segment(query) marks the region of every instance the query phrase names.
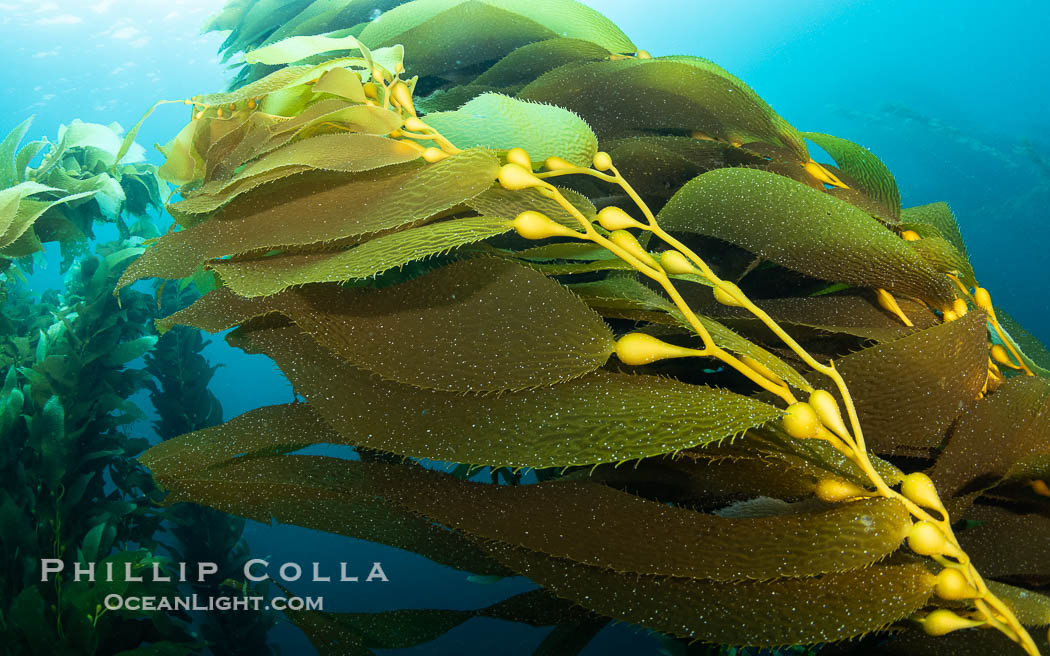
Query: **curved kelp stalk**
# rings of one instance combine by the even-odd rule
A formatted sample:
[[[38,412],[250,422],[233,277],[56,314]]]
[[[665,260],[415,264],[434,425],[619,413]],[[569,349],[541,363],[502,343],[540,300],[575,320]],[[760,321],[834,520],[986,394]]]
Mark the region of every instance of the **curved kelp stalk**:
[[[295,22],[297,33],[267,41],[253,2],[233,4],[217,21],[234,29],[228,48],[260,44],[245,60],[277,68],[231,92],[195,97],[192,120],[167,147],[162,175],[180,185],[183,199],[169,207],[180,228],[156,240],[126,271],[117,288],[143,278],[192,279],[210,293],[158,323],[232,331],[229,343],[273,358],[305,402],[266,407],[159,444],[141,457],[175,501],[190,501],[261,521],[273,519],[399,547],[480,576],[527,575],[547,591],[532,602],[468,611],[415,611],[407,616],[298,613],[293,617],[320,648],[351,644],[359,652],[422,643],[477,615],[558,627],[544,649],[579,649],[609,619],[631,622],[677,640],[760,647],[861,641],[904,654],[936,649],[915,634],[980,636],[954,653],[986,653],[1001,633],[1032,655],[1040,650],[1027,628],[1050,625],[1050,599],[1034,590],[1050,581],[1047,424],[1050,420],[1046,351],[1007,316],[978,284],[953,216],[944,204],[902,209],[895,180],[875,155],[844,139],[794,129],[736,77],[694,56],[652,58],[591,10],[573,3],[415,0],[362,27],[309,32],[325,22]],[[313,443],[356,446],[361,461],[292,454]],[[835,164],[812,161],[807,138],[834,157]],[[416,622],[418,640],[396,639],[399,622]],[[475,37],[484,43],[467,61],[453,56]],[[489,467],[492,483],[475,482],[471,473]],[[558,615],[566,600],[587,612]],[[450,475],[423,463],[458,465]]]

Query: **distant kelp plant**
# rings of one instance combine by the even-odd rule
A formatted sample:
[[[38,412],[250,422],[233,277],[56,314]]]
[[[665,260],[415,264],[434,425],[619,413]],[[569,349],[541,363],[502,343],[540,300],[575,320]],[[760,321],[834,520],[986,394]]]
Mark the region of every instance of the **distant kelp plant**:
[[[59,242],[63,255],[61,268],[64,273],[78,256],[87,255],[86,243],[93,237],[93,225],[97,222],[111,222],[117,224],[122,240],[133,237],[150,238],[158,234],[148,215],[149,209],[162,207],[161,183],[156,174],[156,167],[144,162],[145,150],[131,140],[122,150],[123,130],[117,123],[108,126],[75,120],[60,127],[57,141],[35,140],[20,146],[32,122],[31,117],[13,129],[0,143],[0,271],[6,271],[13,262],[20,261],[25,268],[32,271],[32,259],[26,257],[43,250],[42,242]],[[124,218],[135,219],[130,226]]]
[[[156,535],[164,514],[148,496],[155,493],[155,483],[134,458],[148,446],[148,440],[130,438],[123,430],[143,415],[129,398],[142,388],[148,373],[125,366],[155,345],[150,296],[129,289],[119,301],[110,293],[128,259],[141,253],[142,237],[157,234],[146,212],[161,210],[156,168],[143,162],[114,168],[122,139],[117,128],[76,121],[61,129],[58,143],[35,141],[17,148],[30,124],[26,120],[0,144],[0,209],[5,245],[0,255],[0,375],[3,379],[0,409],[0,554],[0,654],[114,654],[150,644],[151,653],[189,654],[200,647],[183,617],[109,610],[102,604],[107,594],[170,595],[176,592],[172,583],[89,580],[70,575],[74,562],[143,571],[158,563]],[[34,296],[20,279],[33,268],[33,257],[46,241],[58,241],[64,254],[65,288]],[[94,223],[123,221],[122,215],[144,217],[123,231],[127,237],[95,246],[92,254],[86,245]],[[63,560],[67,572],[41,579],[44,558]],[[40,166],[30,166],[39,154]]]
[[[894,177],[874,155],[846,139],[794,129],[740,80],[698,56],[651,57],[595,11],[570,1],[416,0],[389,10],[382,2],[325,3],[325,13],[299,2],[268,25],[263,2],[231,2],[214,24],[232,30],[227,49],[251,47],[244,61],[276,69],[231,91],[194,97],[191,120],[167,147],[162,175],[180,186],[181,200],[169,206],[180,227],[154,242],[126,271],[117,288],[147,277],[194,279],[214,290],[158,323],[232,331],[229,343],[273,358],[305,401],[266,407],[159,444],[141,457],[175,502],[190,501],[262,521],[276,520],[393,545],[483,577],[525,575],[543,588],[479,610],[291,614],[322,653],[360,653],[419,645],[478,615],[555,628],[536,653],[577,653],[611,619],[658,632],[672,653],[703,653],[710,645],[772,647],[807,645],[824,652],[998,654],[1011,640],[1031,655],[1048,648],[1042,628],[1050,623],[1050,539],[1049,353],[996,306],[974,276],[956,220],[945,203],[902,209]],[[294,454],[312,443],[354,445],[360,460]],[[333,21],[367,9],[379,17],[350,27]],[[835,163],[813,162],[806,142],[818,144]]]
[[[108,609],[103,603],[108,594],[174,597],[179,584],[157,581],[104,580],[105,567],[126,568],[137,576],[157,565],[166,568],[178,551],[162,543],[170,521],[183,553],[190,542],[197,560],[217,561],[230,578],[239,578],[247,550],[240,538],[243,520],[188,504],[170,510],[157,505],[157,485],[135,458],[150,442],[127,427],[145,416],[130,398],[148,387],[161,417],[156,426],[162,437],[219,422],[222,410],[206,388],[211,370],[197,352],[202,345],[199,331],[170,331],[159,340],[152,322],[158,313],[148,294],[126,289],[117,300],[111,292],[128,261],[141,253],[143,240],[159,234],[149,214],[162,211],[161,190],[167,187],[156,175],[156,167],[142,160],[143,148],[122,137],[120,127],[74,122],[60,129],[58,142],[35,141],[18,148],[31,122],[25,121],[0,144],[0,172],[6,171],[0,191],[0,212],[7,246],[0,252],[0,490],[0,654],[98,654],[197,654],[207,644],[215,654],[266,653],[266,633],[273,620],[258,613],[210,614],[194,628],[190,615]],[[33,272],[33,258],[47,241],[57,241],[63,253],[64,288],[31,293],[22,273]],[[95,225],[117,224],[119,240],[90,244]],[[44,558],[63,560],[66,572],[41,579]],[[93,564],[100,576],[91,580],[71,574],[75,564]],[[231,593],[219,582],[193,587],[202,596]],[[144,355],[146,369],[128,366]]]

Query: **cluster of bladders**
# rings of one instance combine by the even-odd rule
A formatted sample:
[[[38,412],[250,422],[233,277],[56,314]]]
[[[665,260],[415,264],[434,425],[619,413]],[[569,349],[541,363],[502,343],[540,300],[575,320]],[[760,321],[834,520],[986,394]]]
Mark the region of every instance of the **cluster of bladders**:
[[[945,508],[930,478],[921,472],[905,475],[898,491],[889,486],[870,462],[853,402],[843,379],[833,366],[818,362],[731,281],[720,279],[698,255],[660,227],[650,209],[616,169],[608,152],[597,152],[590,167],[580,167],[558,157],[549,157],[537,168],[524,148],[509,149],[498,175],[499,185],[508,190],[532,189],[553,200],[578,222],[583,232],[560,224],[537,210],[522,211],[511,223],[518,235],[531,241],[561,236],[590,241],[606,249],[661,286],[703,342],[701,349],[673,345],[643,333],[626,333],[614,345],[618,358],[627,365],[642,365],[664,359],[686,357],[714,357],[737,370],[759,386],[781,398],[787,405],[780,427],[794,439],[824,439],[864,471],[876,490],[869,490],[840,479],[827,478],[818,482],[815,495],[829,503],[879,496],[900,500],[915,518],[906,540],[912,551],[935,560],[944,568],[935,575],[934,590],[945,601],[971,601],[975,610],[962,614],[944,607],[913,617],[929,635],[942,635],[961,629],[984,626],[997,628],[1034,656],[1039,653],[1030,636],[1007,606],[991,592],[958,543]],[[701,275],[711,284],[715,301],[728,306],[743,307],[756,316],[811,368],[831,378],[843,398],[852,429],[847,428],[834,395],[822,389],[806,389],[808,400],[798,401],[788,384],[763,364],[746,355],[735,355],[715,344],[706,328],[673,286],[670,275]],[[404,125],[387,136],[416,148],[427,163],[439,162],[460,150],[419,118],[413,105],[411,88],[398,77],[403,71],[399,65],[393,75],[375,66],[371,81],[362,83],[368,104],[402,111]],[[969,302],[988,313],[989,325],[999,341],[990,341],[987,379],[979,397],[994,391],[1005,380],[999,365],[1033,375],[998,322],[988,291],[978,286],[972,292],[954,275],[949,276],[963,294],[949,307],[939,309],[945,322],[955,320],[969,312]],[[619,207],[607,206],[595,216],[600,230],[545,179],[582,173],[621,187],[645,218],[644,224]],[[255,111],[262,99],[252,98],[225,106],[206,106],[192,100],[195,120],[214,108],[215,118],[232,117],[239,109]],[[815,179],[829,186],[849,188],[830,171],[812,160],[803,167]],[[655,257],[646,251],[631,230],[648,231],[671,247]],[[880,288],[876,292],[878,303],[908,326],[913,325],[890,292]],[[912,230],[904,230],[901,238],[911,241],[921,237]],[[620,57],[648,58],[646,51]],[[703,133],[693,133],[695,139],[712,139]],[[1050,494],[1045,484],[1036,492]]]
[[[616,340],[615,353],[627,365],[642,365],[669,358],[692,357],[716,357],[788,404],[779,428],[795,439],[824,439],[865,472],[875,490],[866,489],[840,479],[828,478],[817,483],[816,495],[827,503],[880,496],[901,501],[915,519],[906,540],[915,553],[932,558],[943,567],[931,582],[938,597],[947,601],[970,601],[975,609],[969,613],[941,608],[912,617],[929,635],[943,635],[960,629],[984,626],[997,628],[1033,655],[1039,653],[1030,636],[1007,606],[991,592],[954,535],[947,512],[930,478],[924,473],[910,473],[902,479],[899,491],[891,488],[871,464],[852,399],[840,374],[832,365],[818,362],[732,282],[719,278],[697,254],[662,229],[649,208],[616,169],[608,152],[596,153],[591,168],[576,166],[558,157],[550,157],[535,169],[526,151],[515,148],[506,154],[507,163],[499,169],[499,184],[509,190],[533,189],[556,202],[578,222],[583,232],[557,222],[540,212],[529,210],[518,215],[511,223],[518,235],[531,240],[559,237],[587,240],[603,247],[661,286],[704,343],[701,349],[671,344],[644,333],[631,332]],[[701,275],[712,286],[713,296],[720,304],[746,308],[770,329],[810,367],[832,379],[845,403],[852,430],[848,428],[835,397],[826,390],[807,388],[808,400],[797,400],[787,383],[769,369],[749,356],[735,356],[715,344],[706,329],[673,286],[670,275]],[[585,174],[619,186],[636,205],[646,222],[637,220],[621,208],[609,205],[597,213],[595,226],[546,179],[571,174]],[[1007,347],[997,343],[990,346],[989,375],[982,395],[994,390],[1003,380],[996,363],[1031,374],[998,325],[987,290],[979,287],[972,293],[960,284],[967,299],[989,314],[989,322]],[[656,256],[646,250],[630,230],[647,231],[671,247]],[[945,321],[955,320],[967,312],[967,302],[959,297],[951,307],[940,310]],[[879,290],[880,303],[906,320],[894,298],[886,290]]]

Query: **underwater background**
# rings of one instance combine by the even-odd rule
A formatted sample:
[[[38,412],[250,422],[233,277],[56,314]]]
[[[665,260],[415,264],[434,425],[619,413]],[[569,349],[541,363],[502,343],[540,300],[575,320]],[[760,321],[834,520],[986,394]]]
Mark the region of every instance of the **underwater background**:
[[[1050,341],[1050,306],[1047,302],[1050,188],[1050,59],[1044,54],[1050,7],[1040,2],[777,1],[725,2],[584,0],[619,25],[634,42],[654,55],[689,54],[709,58],[746,82],[782,116],[798,128],[839,135],[869,148],[893,171],[905,207],[946,200],[957,215],[974,267],[999,304],[1045,343]],[[183,99],[202,91],[223,89],[230,75],[216,54],[224,34],[200,34],[200,26],[222,3],[193,1],[27,2],[0,0],[0,86],[5,102],[0,114],[0,135],[33,114],[30,138],[52,137],[72,119],[131,127],[156,99]],[[420,607],[476,608],[530,587],[521,578],[489,584],[465,581],[465,575],[406,552],[286,525],[268,527],[251,521],[245,532],[254,553],[275,562],[320,562],[328,568],[381,561],[391,582],[379,584],[299,583],[296,594],[325,596],[325,610],[374,610]],[[291,388],[269,358],[232,349],[217,334],[203,353],[218,368],[210,387],[222,402],[224,420],[264,405],[291,401]],[[548,631],[478,617],[439,639],[407,652],[422,654],[530,654]],[[659,645],[639,629],[615,625],[587,647],[583,654],[656,654]],[[136,141],[145,145],[170,141],[186,120],[182,107],[162,107],[143,127]],[[62,287],[56,244],[49,244],[29,282],[37,292]],[[299,630],[281,623],[270,634],[285,654],[314,653]],[[149,437],[151,417],[128,427],[133,434]],[[148,160],[160,165],[161,154],[150,150]],[[149,414],[150,400],[141,393],[140,405]]]

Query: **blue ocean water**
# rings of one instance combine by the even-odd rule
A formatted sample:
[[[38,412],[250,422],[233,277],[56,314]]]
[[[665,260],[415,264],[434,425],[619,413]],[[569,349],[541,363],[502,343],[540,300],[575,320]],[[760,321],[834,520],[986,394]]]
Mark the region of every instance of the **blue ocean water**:
[[[947,200],[959,219],[978,278],[998,302],[1043,342],[1050,342],[1050,305],[1046,300],[1050,194],[1050,60],[1044,52],[1050,9],[1044,2],[1002,1],[992,4],[974,1],[823,0],[719,2],[591,0],[587,2],[617,23],[638,45],[654,54],[694,54],[713,60],[750,85],[783,117],[800,129],[836,134],[864,145],[884,161],[896,177],[905,207]],[[0,135],[30,115],[36,116],[28,136],[55,138],[59,125],[75,119],[131,127],[156,99],[180,99],[222,89],[229,74],[215,54],[224,34],[199,34],[200,24],[222,3],[184,0],[52,2],[1,0],[0,5],[0,87],[6,104],[0,112]],[[465,582],[463,575],[402,552],[291,527],[252,524],[247,532],[254,551],[275,561],[367,564],[381,559],[391,583],[333,590],[333,584],[300,585],[297,593],[326,595],[327,610],[372,610],[409,607],[478,607],[524,588],[521,580],[485,585]],[[216,336],[205,355],[222,364],[213,385],[228,418],[263,405],[290,401],[292,390],[266,357],[243,355]],[[413,652],[421,654],[529,654],[546,632],[485,620],[476,620]],[[655,642],[638,630],[615,626],[583,653],[655,653]],[[186,121],[185,107],[162,107],[144,126],[137,139],[144,145],[167,142]],[[309,645],[295,629],[283,626],[274,633],[288,654],[311,653]],[[31,282],[38,291],[61,285],[53,252]],[[161,164],[160,153],[151,152],[150,161]]]

